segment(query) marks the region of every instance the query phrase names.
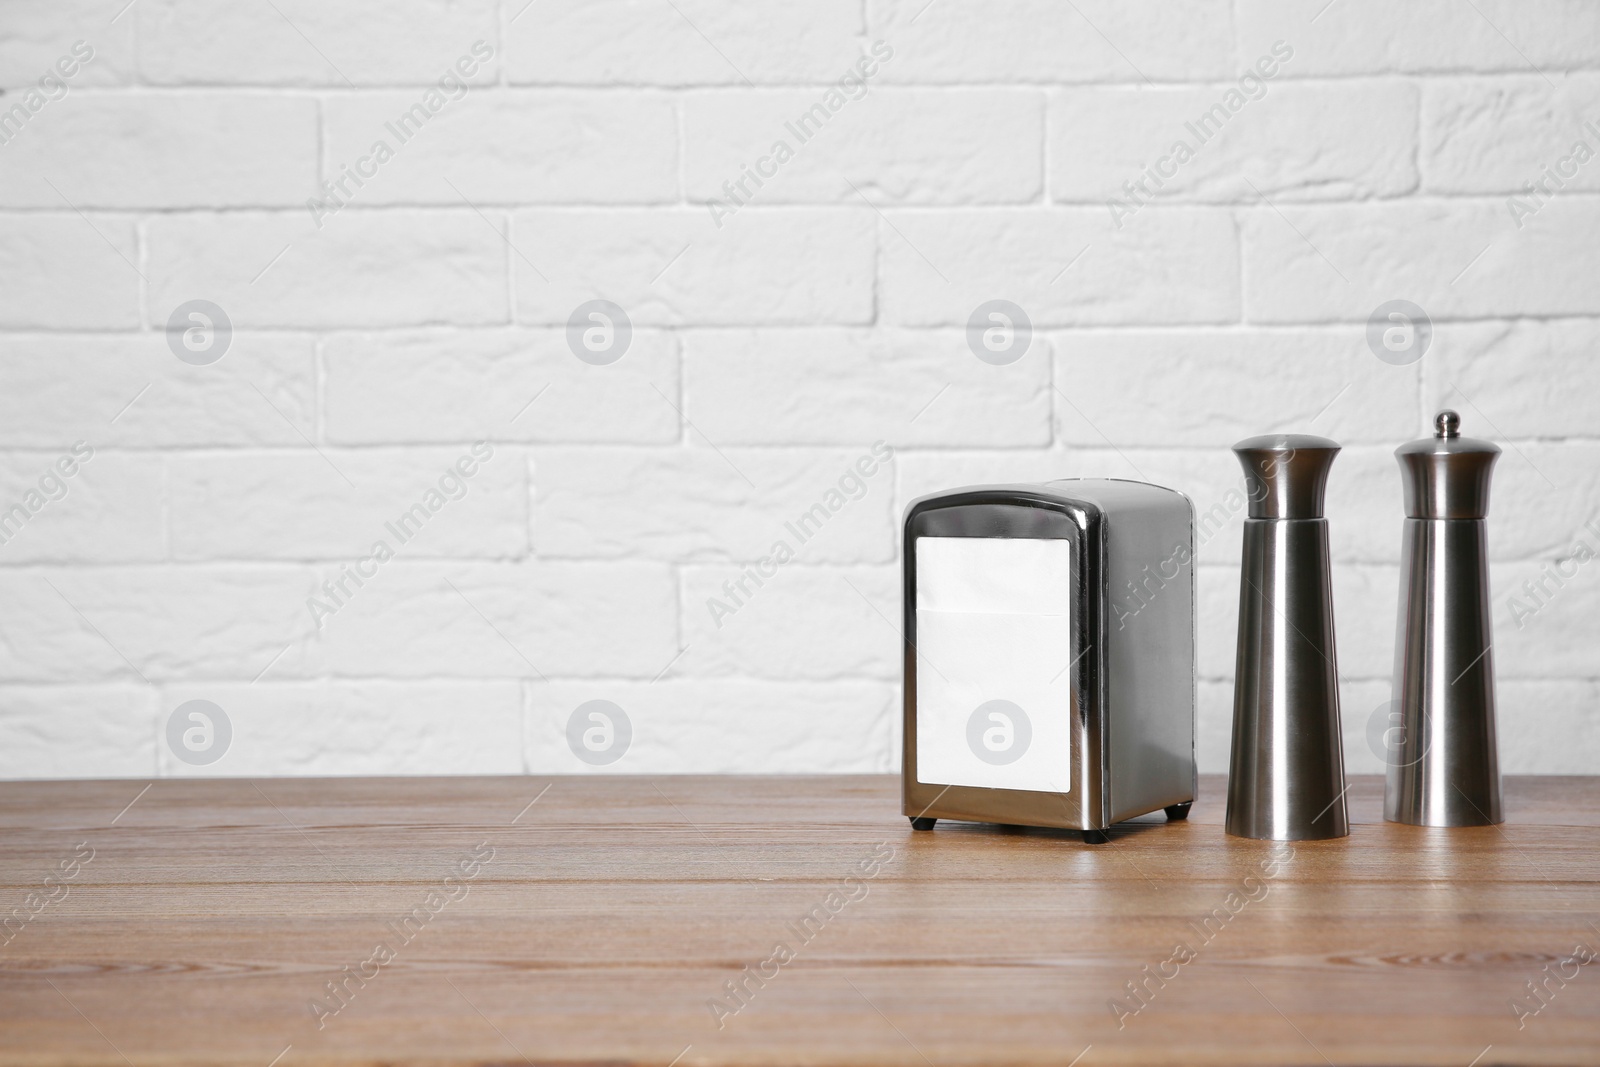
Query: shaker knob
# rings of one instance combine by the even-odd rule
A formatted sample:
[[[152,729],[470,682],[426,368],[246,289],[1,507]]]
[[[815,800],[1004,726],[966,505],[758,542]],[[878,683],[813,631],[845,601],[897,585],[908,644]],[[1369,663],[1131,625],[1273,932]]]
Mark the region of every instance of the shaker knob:
[[[1494,443],[1460,435],[1461,417],[1453,410],[1442,410],[1435,416],[1435,436],[1416,439],[1397,448],[1394,453],[1401,468],[1406,517],[1411,518],[1434,519],[1485,518],[1488,512],[1492,469],[1502,450]]]

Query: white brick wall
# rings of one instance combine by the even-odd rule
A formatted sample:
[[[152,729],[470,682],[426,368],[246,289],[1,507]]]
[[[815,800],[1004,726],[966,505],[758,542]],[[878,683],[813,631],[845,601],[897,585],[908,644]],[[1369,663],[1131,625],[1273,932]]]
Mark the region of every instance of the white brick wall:
[[[1329,499],[1349,765],[1375,770],[1366,724],[1389,694],[1401,510],[1393,446],[1426,431],[1438,406],[1460,408],[1468,431],[1502,442],[1491,530],[1504,767],[1511,771],[1588,772],[1600,761],[1600,564],[1571,558],[1600,531],[1600,8],[1586,0],[1077,0],[538,0],[235,3],[0,3],[0,511],[21,502],[80,440],[94,450],[0,550],[0,776],[892,770],[898,757],[898,517],[916,495],[961,484],[1090,475],[1142,477],[1180,488],[1226,521],[1200,547],[1201,766],[1226,767],[1241,515],[1223,503],[1242,480],[1228,445],[1255,432],[1305,430],[1342,440]],[[1021,305],[1035,330],[1025,356],[1005,367],[976,360],[964,330],[976,306],[996,298]],[[1392,367],[1367,347],[1367,318],[1395,298],[1432,316],[1432,345],[1418,363]],[[182,363],[169,345],[168,316],[196,298],[221,306],[235,331],[220,363]],[[568,717],[590,699],[623,707],[633,735],[623,758],[592,768],[568,747]],[[631,345],[609,366],[580,360],[569,346],[574,309],[601,298],[626,309]],[[222,706],[233,736],[220,760],[196,766],[168,742],[168,718],[190,699]],[[785,526],[841,487],[846,504],[803,545]],[[438,511],[404,544],[387,527],[433,490]],[[751,575],[782,539],[797,551],[758,587]],[[459,483],[449,473],[479,439],[494,451]],[[743,581],[737,610],[716,620],[706,604]],[[1189,127],[1221,103],[1225,119],[1201,141]]]

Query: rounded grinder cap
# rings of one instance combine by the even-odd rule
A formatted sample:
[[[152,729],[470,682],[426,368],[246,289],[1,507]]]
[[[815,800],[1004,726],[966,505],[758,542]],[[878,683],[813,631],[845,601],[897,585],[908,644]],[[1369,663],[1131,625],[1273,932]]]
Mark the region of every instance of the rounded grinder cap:
[[[1455,411],[1443,410],[1435,418],[1435,436],[1409,442],[1394,450],[1402,473],[1406,517],[1447,519],[1487,517],[1492,467],[1502,450],[1492,442],[1460,436],[1460,417]]]
[[[1274,434],[1249,438],[1234,445],[1233,450],[1245,469],[1250,518],[1281,519],[1317,519],[1323,517],[1324,494],[1331,463],[1341,448],[1336,442],[1319,436],[1299,434]]]

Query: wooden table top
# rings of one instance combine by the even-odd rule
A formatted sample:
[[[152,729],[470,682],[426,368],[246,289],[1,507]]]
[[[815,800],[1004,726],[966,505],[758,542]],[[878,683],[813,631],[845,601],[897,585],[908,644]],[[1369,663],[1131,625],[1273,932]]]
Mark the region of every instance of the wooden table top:
[[[1600,778],[1508,778],[1504,827],[1424,831],[1381,822],[1381,781],[1354,780],[1349,839],[1278,847],[1223,835],[1220,779],[1205,779],[1191,822],[1124,825],[1108,845],[1086,846],[1072,833],[942,823],[931,834],[910,831],[893,778],[577,777],[0,783],[0,951],[0,1064],[526,1064],[1181,1064],[1600,1063],[1600,864]]]

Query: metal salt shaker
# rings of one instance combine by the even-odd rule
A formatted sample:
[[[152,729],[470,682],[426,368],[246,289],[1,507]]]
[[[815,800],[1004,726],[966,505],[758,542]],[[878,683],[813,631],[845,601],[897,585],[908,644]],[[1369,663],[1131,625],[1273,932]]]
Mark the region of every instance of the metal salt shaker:
[[[1243,440],[1233,447],[1246,472],[1250,508],[1244,529],[1232,747],[1225,828],[1230,835],[1255,839],[1304,840],[1342,837],[1348,834],[1327,522],[1323,515],[1324,490],[1338,443],[1311,435],[1269,435]]]
[[[1435,436],[1404,444],[1395,451],[1402,473],[1406,508],[1393,695],[1399,722],[1388,757],[1384,818],[1391,821],[1428,826],[1484,826],[1503,822],[1496,736],[1495,695],[1487,556],[1486,520],[1492,468],[1501,451],[1494,443],[1459,436],[1460,416],[1448,409],[1437,414]]]

